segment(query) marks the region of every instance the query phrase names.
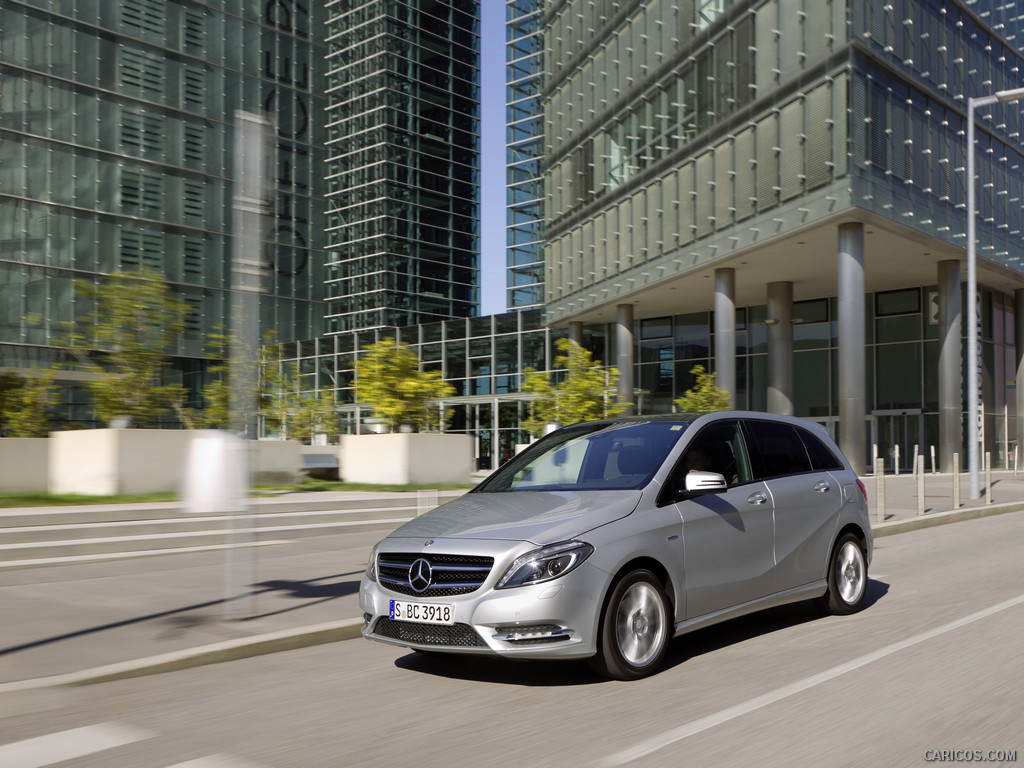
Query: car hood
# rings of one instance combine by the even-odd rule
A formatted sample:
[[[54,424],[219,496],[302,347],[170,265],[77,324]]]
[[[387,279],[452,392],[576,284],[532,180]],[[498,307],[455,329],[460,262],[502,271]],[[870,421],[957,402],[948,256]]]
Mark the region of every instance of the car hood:
[[[566,540],[626,516],[636,509],[642,495],[642,491],[607,491],[561,492],[518,491],[493,493],[470,493],[402,525],[387,538],[454,538],[528,541],[540,545]]]

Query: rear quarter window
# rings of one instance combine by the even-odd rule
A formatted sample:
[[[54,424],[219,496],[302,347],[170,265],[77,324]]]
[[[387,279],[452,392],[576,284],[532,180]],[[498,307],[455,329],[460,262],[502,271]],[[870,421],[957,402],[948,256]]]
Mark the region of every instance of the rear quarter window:
[[[836,470],[843,469],[844,465],[822,441],[807,430],[799,429],[797,431],[805,446],[814,470]]]

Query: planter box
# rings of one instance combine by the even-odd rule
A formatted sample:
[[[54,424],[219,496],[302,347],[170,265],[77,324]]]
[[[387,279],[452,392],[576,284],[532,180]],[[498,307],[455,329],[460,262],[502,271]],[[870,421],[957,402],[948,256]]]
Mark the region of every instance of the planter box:
[[[87,495],[137,494],[180,491],[189,443],[193,432],[179,430],[110,429],[51,432],[49,488],[52,493],[75,493]]]
[[[98,429],[54,432],[48,440],[50,444],[49,489],[51,493],[77,493],[87,495],[105,495],[180,492],[183,487],[189,444],[196,432],[182,430]],[[297,482],[300,477],[302,445],[295,441],[252,441],[247,445],[250,449],[251,483],[288,484]]]
[[[49,446],[50,442],[49,438],[1,438],[0,443],[0,492],[11,493],[45,493],[48,489]]]
[[[474,439],[471,435],[432,433],[397,433],[393,434],[342,435],[340,452],[342,477],[346,482],[400,485],[438,483],[470,483],[474,462]]]

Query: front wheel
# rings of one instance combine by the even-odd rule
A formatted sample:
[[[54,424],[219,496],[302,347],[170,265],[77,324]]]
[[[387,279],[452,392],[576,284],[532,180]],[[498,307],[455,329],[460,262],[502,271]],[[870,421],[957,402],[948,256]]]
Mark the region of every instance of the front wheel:
[[[651,674],[659,668],[667,651],[672,632],[668,599],[657,577],[645,568],[629,573],[616,584],[606,605],[602,619],[597,654],[592,660],[592,666],[601,674],[618,680],[635,680]]]
[[[855,613],[863,607],[868,579],[868,569],[865,555],[858,538],[853,533],[847,533],[839,539],[833,551],[828,572],[828,591],[821,597],[816,599],[816,605],[824,612],[835,615],[845,615]]]

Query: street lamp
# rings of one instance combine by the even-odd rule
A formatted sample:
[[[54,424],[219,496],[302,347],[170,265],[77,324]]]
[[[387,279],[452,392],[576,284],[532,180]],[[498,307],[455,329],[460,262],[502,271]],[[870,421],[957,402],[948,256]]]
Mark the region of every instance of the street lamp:
[[[968,442],[969,498],[980,499],[979,480],[979,453],[978,446],[983,425],[983,404],[979,396],[982,383],[982,368],[978,338],[979,331],[977,297],[975,226],[975,131],[974,108],[1016,101],[1024,98],[1024,88],[998,91],[993,95],[968,99],[967,124],[967,157],[966,161],[967,207],[967,352],[970,369],[973,373],[968,382]]]

